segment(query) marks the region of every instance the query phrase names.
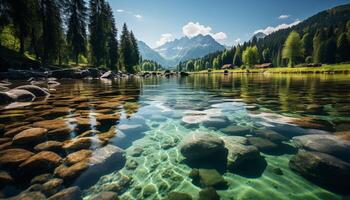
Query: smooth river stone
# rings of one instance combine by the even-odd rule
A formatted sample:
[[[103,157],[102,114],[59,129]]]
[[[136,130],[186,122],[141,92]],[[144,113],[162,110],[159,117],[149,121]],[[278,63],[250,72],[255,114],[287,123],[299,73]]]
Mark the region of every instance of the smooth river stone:
[[[297,145],[298,146],[307,150],[315,151],[324,153],[332,155],[341,159],[345,161],[350,162],[350,141],[342,140],[338,137],[336,135],[322,134],[311,134],[313,135],[308,135],[293,137],[293,140]]]
[[[1,151],[0,152],[0,165],[11,165],[16,166],[23,162],[35,154],[27,150],[16,148],[18,149],[9,149]]]
[[[31,144],[38,143],[43,140],[45,139],[46,134],[48,131],[47,129],[41,128],[31,128],[21,132],[14,136],[13,141],[14,144],[18,144],[20,145],[27,144]]]

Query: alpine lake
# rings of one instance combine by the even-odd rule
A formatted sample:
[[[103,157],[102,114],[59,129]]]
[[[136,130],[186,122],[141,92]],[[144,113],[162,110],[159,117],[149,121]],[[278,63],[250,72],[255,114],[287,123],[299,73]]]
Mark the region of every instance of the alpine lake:
[[[14,103],[0,107],[0,197],[18,199],[65,199],[115,199],[117,194],[119,199],[176,199],[269,200],[273,199],[324,200],[350,199],[350,74],[312,74],[308,75],[286,74],[275,75],[271,74],[216,74],[202,75],[198,74],[185,77],[134,77],[115,79],[57,80],[60,84],[47,86],[45,82],[35,82],[38,86],[48,88],[51,96],[31,102]],[[11,88],[30,83],[27,81],[12,81],[5,86]]]

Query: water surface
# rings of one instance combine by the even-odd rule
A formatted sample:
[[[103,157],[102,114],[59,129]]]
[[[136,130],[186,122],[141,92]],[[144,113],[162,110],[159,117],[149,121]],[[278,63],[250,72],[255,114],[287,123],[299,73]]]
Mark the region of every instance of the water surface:
[[[107,190],[117,191],[122,199],[163,199],[169,192],[176,191],[187,193],[196,199],[201,188],[193,184],[188,175],[192,169],[185,161],[178,148],[187,134],[204,132],[219,136],[226,136],[221,130],[232,125],[249,128],[253,134],[255,130],[273,130],[291,139],[294,136],[315,133],[331,133],[350,130],[350,75],[241,75],[195,75],[181,78],[177,77],[168,78],[156,77],[143,79],[135,77],[127,79],[115,80],[59,80],[60,85],[51,89],[52,95],[47,99],[27,105],[11,105],[1,109],[1,124],[9,125],[27,121],[29,117],[38,116],[47,111],[56,108],[69,108],[70,112],[56,117],[66,120],[70,126],[77,127],[75,120],[82,117],[89,119],[90,126],[84,129],[107,131],[115,124],[116,134],[108,139],[110,143],[124,149],[126,153],[126,162],[115,160],[106,166],[106,171],[101,174],[92,175],[83,181],[76,179],[68,184],[80,186],[86,199],[99,192]],[[228,187],[217,191],[222,199],[339,199],[345,198],[341,194],[328,190],[310,182],[289,169],[288,162],[297,151],[292,141],[286,141],[287,148],[276,152],[262,153],[267,163],[263,166],[250,166],[246,173],[237,174],[226,171],[219,171],[228,183]],[[96,117],[100,114],[121,114],[120,120],[99,127],[96,123]],[[20,184],[6,187],[6,194],[14,194],[26,188]],[[69,137],[76,137],[84,131],[74,130]],[[111,105],[99,106],[110,102],[120,102],[119,106]],[[43,105],[51,105],[50,109],[33,109]],[[276,167],[283,171],[283,175],[275,174]],[[9,114],[23,114],[25,115],[8,117]],[[20,85],[24,82],[14,82],[13,85]],[[77,101],[76,97],[87,97]],[[62,157],[66,156],[68,152],[62,152]],[[145,195],[145,190],[151,191]]]

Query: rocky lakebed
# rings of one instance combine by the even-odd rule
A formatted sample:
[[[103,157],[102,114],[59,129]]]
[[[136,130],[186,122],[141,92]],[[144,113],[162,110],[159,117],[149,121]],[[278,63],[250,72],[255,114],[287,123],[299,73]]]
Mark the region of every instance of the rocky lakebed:
[[[105,199],[131,199],[203,200],[291,199],[315,200],[328,199],[345,199],[350,197],[350,96],[339,87],[350,86],[349,78],[339,79],[312,77],[304,81],[297,77],[239,77],[218,75],[213,77],[203,76],[120,76],[114,75],[105,77],[84,79],[35,78],[28,80],[1,80],[0,88],[0,198],[17,200]],[[323,90],[315,91],[310,96],[310,89],[324,84],[332,86]],[[289,80],[288,91],[284,82]]]

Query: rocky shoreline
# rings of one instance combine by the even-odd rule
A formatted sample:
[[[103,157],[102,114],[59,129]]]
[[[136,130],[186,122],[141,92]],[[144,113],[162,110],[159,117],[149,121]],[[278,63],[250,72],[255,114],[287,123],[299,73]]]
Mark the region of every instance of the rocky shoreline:
[[[163,76],[167,77],[174,76],[187,76],[190,74],[186,72],[173,72],[169,70],[162,72],[146,72],[134,74],[129,74],[117,71],[113,71],[102,68],[87,68],[83,69],[79,68],[68,68],[64,69],[56,67],[52,67],[50,68],[41,68],[33,70],[23,70],[9,69],[5,72],[0,72],[0,79],[15,80],[26,80],[31,78],[34,79],[47,78],[52,77],[50,78],[64,79],[62,78],[69,79],[73,79],[96,78],[105,78],[109,79],[122,78],[133,76],[147,77],[154,76]]]

